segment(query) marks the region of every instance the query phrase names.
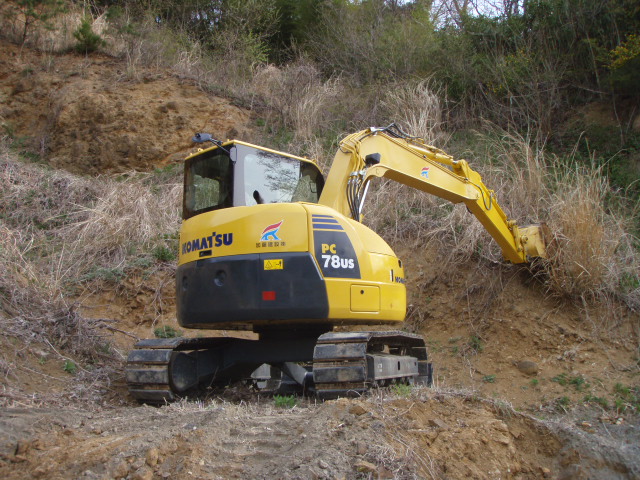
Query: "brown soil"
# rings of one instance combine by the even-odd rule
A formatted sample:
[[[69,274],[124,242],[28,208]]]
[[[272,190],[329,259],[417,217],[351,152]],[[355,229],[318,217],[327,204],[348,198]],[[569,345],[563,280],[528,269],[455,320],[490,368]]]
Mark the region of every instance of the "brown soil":
[[[470,388],[487,397],[502,399],[515,407],[534,411],[543,409],[565,395],[573,402],[581,402],[586,394],[611,399],[615,384],[638,385],[638,333],[638,317],[619,304],[577,305],[566,300],[550,298],[527,269],[515,266],[472,266],[458,271],[443,283],[433,283],[434,273],[439,268],[437,252],[419,253],[412,251],[400,256],[406,259],[411,309],[406,323],[427,338],[434,363],[438,365],[437,380],[440,386]]]
[[[98,479],[223,478],[640,478],[640,431],[637,416],[585,401],[585,396],[615,402],[615,385],[638,386],[638,316],[617,305],[576,305],[549,298],[526,270],[507,266],[469,266],[444,276],[437,252],[426,247],[397,249],[407,266],[410,308],[406,328],[425,335],[436,370],[436,388],[417,388],[406,394],[383,391],[358,399],[319,403],[301,398],[294,409],[276,408],[273,400],[234,387],[212,398],[153,408],[137,405],[127,396],[121,369],[122,361],[137,338],[153,337],[153,328],[167,324],[177,329],[172,267],[131,275],[120,284],[93,285],[74,299],[85,318],[103,319],[103,334],[113,347],[103,356],[116,359],[116,372],[100,376],[102,364],[89,365],[51,345],[9,332],[0,339],[0,474],[4,478]],[[201,91],[193,83],[155,72],[142,72],[141,81],[126,79],[117,60],[106,57],[52,56],[0,45],[0,121],[30,150],[55,167],[87,173],[145,170],[181,159],[190,149],[189,137],[196,131],[207,131],[219,137],[251,137],[248,112]],[[77,371],[64,371],[67,359],[77,364]],[[228,332],[194,332],[224,335]]]
[[[183,478],[215,479],[238,478],[328,479],[343,478],[618,478],[638,474],[637,448],[582,435],[579,431],[540,421],[525,415],[502,411],[493,403],[419,389],[407,397],[388,395],[357,400],[344,399],[318,404],[306,401],[290,410],[274,407],[272,401],[255,399],[248,403],[217,401],[202,403],[180,403],[160,408],[142,407],[112,408],[85,411],[76,409],[4,409],[0,415],[0,429],[6,439],[0,447],[0,473],[5,479],[40,478],[130,479]]]
[[[41,159],[55,167],[78,173],[97,173],[145,170],[182,160],[193,147],[190,140],[195,132],[205,131],[221,139],[250,136],[247,124],[249,115],[247,111],[230,104],[228,100],[204,94],[193,82],[156,72],[144,71],[140,82],[127,78],[120,61],[106,56],[54,55],[40,53],[3,43],[0,58],[0,120],[5,130]]]

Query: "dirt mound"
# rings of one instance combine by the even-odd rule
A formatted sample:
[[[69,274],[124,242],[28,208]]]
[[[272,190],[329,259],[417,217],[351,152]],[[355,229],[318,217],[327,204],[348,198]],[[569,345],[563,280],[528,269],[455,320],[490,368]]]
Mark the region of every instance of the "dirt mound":
[[[598,439],[582,439],[574,431],[569,442],[566,438],[571,429],[548,424],[489,403],[447,394],[438,394],[429,398],[431,392],[415,390],[409,398],[383,394],[359,400],[341,400],[319,404],[305,402],[291,409],[276,408],[270,400],[236,404],[218,400],[200,403],[182,403],[159,408],[141,407],[90,412],[66,409],[60,411],[7,409],[0,416],[0,429],[4,439],[0,447],[0,474],[8,480],[28,477],[56,479],[69,478],[99,479],[230,478],[334,479],[339,478],[487,478],[631,478],[640,472],[637,446],[604,455],[601,449],[614,446]]]
[[[195,132],[204,131],[222,139],[241,137],[246,140],[251,138],[248,112],[231,104],[228,100],[206,94],[192,82],[153,72],[143,72],[141,81],[130,80],[121,70],[122,63],[104,56],[46,55],[0,42],[0,118],[5,130],[34,156],[56,167],[79,173],[123,172],[129,170],[147,170],[181,160],[194,148],[190,140]]]

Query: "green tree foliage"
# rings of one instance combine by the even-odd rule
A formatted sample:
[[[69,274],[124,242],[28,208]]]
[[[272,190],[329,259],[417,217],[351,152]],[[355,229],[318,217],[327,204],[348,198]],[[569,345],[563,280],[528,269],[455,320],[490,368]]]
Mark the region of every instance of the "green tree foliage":
[[[343,72],[363,83],[367,83],[406,75],[427,75],[433,32],[429,11],[429,2],[422,1],[408,2],[401,5],[385,0],[364,0],[360,2],[352,2],[344,0],[336,0],[327,4],[320,10],[316,28],[309,31],[308,49],[314,58],[328,74],[336,71]]]
[[[304,49],[307,45],[310,34],[318,28],[317,20],[321,14],[324,0],[276,0],[275,4],[277,13],[275,29],[269,40],[270,48],[272,53],[271,59],[279,64],[294,59],[297,51]]]
[[[500,2],[441,0],[188,0],[148,0],[144,2],[117,0],[98,2],[101,7],[119,5],[138,15],[154,14],[157,23],[175,28],[223,61],[241,65],[245,70],[266,62],[285,64],[302,56],[313,60],[327,79],[338,74],[358,85],[375,85],[430,77],[446,89],[447,95],[462,115],[483,116],[504,126],[531,127],[548,134],[570,105],[578,105],[609,94],[637,95],[638,58],[634,50],[640,26],[640,6],[636,0],[504,0]]]
[[[96,33],[92,30],[92,20],[88,17],[83,17],[81,24],[73,34],[74,38],[77,40],[76,49],[78,52],[88,54],[96,51],[101,47],[106,45],[106,42]]]

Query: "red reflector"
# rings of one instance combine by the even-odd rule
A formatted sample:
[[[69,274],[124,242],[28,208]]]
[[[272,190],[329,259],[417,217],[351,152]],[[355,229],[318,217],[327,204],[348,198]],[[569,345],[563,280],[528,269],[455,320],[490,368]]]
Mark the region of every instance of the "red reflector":
[[[274,291],[263,291],[262,293],[262,297],[263,301],[272,301],[276,300],[276,292]]]

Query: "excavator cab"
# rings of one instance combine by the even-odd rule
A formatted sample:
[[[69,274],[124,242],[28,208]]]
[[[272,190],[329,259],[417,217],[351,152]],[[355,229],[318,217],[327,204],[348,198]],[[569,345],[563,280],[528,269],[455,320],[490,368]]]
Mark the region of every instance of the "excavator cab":
[[[331,327],[327,321],[329,303],[324,281],[309,247],[309,206],[316,206],[324,185],[324,178],[314,161],[236,141],[229,141],[197,152],[186,158],[184,170],[183,223],[180,236],[179,262],[176,280],[178,322],[185,328],[221,328],[239,330],[272,330],[276,324],[309,328],[315,331],[328,331]]]
[[[198,152],[188,158],[185,163],[183,215],[184,220],[203,213],[224,208],[262,204],[306,202],[317,203],[324,184],[324,179],[317,165],[311,161],[300,157],[290,156],[237,141],[233,141]]]

